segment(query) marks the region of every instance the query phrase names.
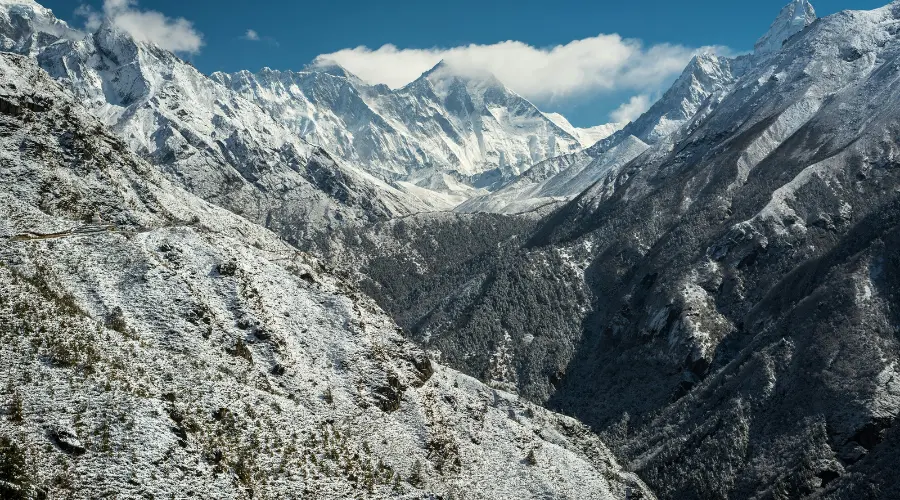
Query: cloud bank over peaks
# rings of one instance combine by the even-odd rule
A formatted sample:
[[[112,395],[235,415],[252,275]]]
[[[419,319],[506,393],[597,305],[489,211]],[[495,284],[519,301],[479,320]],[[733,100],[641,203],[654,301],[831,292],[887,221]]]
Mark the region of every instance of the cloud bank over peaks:
[[[649,107],[649,95],[659,93],[661,87],[680,74],[692,57],[699,53],[715,52],[727,56],[732,52],[727,47],[706,47],[694,48],[672,44],[646,45],[639,40],[623,38],[617,34],[601,35],[547,48],[535,47],[520,41],[507,41],[489,45],[470,45],[447,48],[419,49],[402,49],[389,44],[374,50],[367,47],[350,48],[318,56],[314,64],[339,64],[369,83],[382,83],[394,88],[403,87],[442,60],[451,68],[464,74],[491,73],[513,90],[529,99],[543,103],[575,99],[581,96],[633,90],[638,95],[613,113],[618,117],[629,118],[642,106]]]
[[[104,0],[103,12],[98,12],[83,4],[77,11],[86,19],[86,28],[93,30],[97,29],[105,19],[109,19],[114,25],[130,34],[135,40],[153,43],[164,49],[176,52],[193,54],[198,53],[204,44],[202,34],[196,30],[192,22],[182,18],[170,18],[159,12],[151,10],[140,10],[137,5],[137,0]]]

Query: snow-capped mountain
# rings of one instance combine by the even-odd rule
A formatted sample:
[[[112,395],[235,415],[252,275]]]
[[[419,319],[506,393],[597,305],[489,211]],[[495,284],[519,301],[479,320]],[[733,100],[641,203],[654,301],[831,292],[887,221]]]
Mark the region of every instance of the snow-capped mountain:
[[[603,178],[616,175],[615,169],[631,161],[649,147],[663,143],[672,146],[691,131],[732,89],[736,81],[754,66],[765,64],[768,58],[779,51],[783,44],[814,22],[816,18],[815,10],[807,0],[795,0],[783,9],[768,31],[756,44],[754,54],[730,58],[709,54],[696,55],[669,90],[644,114],[624,127],[606,126],[601,130],[612,132],[594,143],[584,151],[536,164],[530,173],[509,179],[494,192],[473,198],[459,205],[456,210],[462,212],[483,212],[518,213],[572,199]],[[559,178],[548,177],[548,173],[557,173]]]
[[[755,45],[754,56],[763,57],[779,52],[786,41],[812,24],[817,18],[815,10],[811,3],[807,0],[794,0],[784,7],[770,29]]]
[[[665,142],[673,143],[678,135],[704,110],[708,111],[729,89],[750,63],[747,56],[731,59],[710,54],[702,54],[694,57],[670,89],[649,110],[634,121],[583,151],[538,163],[522,175],[509,181],[495,192],[470,199],[455,209],[461,212],[484,212],[517,213],[572,199],[604,177],[615,174],[617,168],[623,166],[653,145]]]
[[[575,128],[559,115],[546,115],[525,99],[510,90],[492,75],[465,75],[442,62],[405,87],[393,90],[383,85],[369,86],[339,66],[312,67],[300,72],[264,70],[258,73],[214,74],[213,78],[263,107],[276,119],[307,140],[322,147],[348,162],[384,179],[400,181],[447,193],[471,196],[477,187],[485,186],[502,176],[515,176],[539,161],[562,154],[578,151],[615,130],[615,125],[584,129]],[[458,186],[445,179],[448,175],[464,185]]]
[[[79,33],[54,18],[51,12],[28,0],[6,0],[0,6],[0,31],[5,48],[32,56],[52,76],[71,88],[105,123],[127,140],[130,148],[150,161],[170,177],[201,197],[274,229],[291,241],[300,241],[326,231],[331,226],[413,213],[436,208],[432,204],[402,192],[356,167],[337,161],[320,148],[308,144],[253,103],[213,81],[171,53],[136,40],[107,22],[94,33]]]
[[[815,10],[807,0],[795,0],[783,9],[768,31],[756,44],[754,54],[730,58],[709,54],[701,54],[694,57],[680,76],[665,94],[648,111],[626,126],[602,129],[612,132],[583,151],[537,164],[524,175],[509,179],[494,192],[475,197],[459,205],[456,210],[462,212],[483,212],[518,213],[572,199],[602,179],[614,177],[617,169],[635,158],[650,146],[665,144],[670,147],[687,135],[725,98],[739,79],[754,66],[762,65],[789,40],[812,24],[816,18]]]
[[[700,54],[693,58],[679,77],[661,98],[645,113],[620,131],[590,148],[589,153],[600,153],[612,147],[630,135],[649,145],[654,145],[672,136],[690,123],[713,96],[721,100],[721,94],[728,91],[734,83],[746,70],[750,63],[746,56],[732,59],[711,54]]]
[[[85,106],[81,96],[61,86],[27,57],[4,53],[0,57],[0,270],[0,361],[5,378],[0,391],[0,495],[4,498],[190,497],[231,498],[447,498],[477,490],[477,498],[654,498],[637,477],[621,469],[601,442],[576,421],[543,410],[434,363],[401,337],[395,324],[373,302],[313,258],[296,250],[267,229],[192,195],[136,155]]]
[[[35,57],[48,72],[72,86],[111,127],[128,137],[129,145],[200,195],[255,220],[277,225],[279,232],[299,241],[316,230],[350,221],[402,215],[423,211],[449,209],[473,197],[484,195],[543,160],[578,151],[617,130],[615,124],[579,130],[558,114],[545,114],[490,75],[467,75],[442,63],[406,87],[394,91],[382,85],[370,86],[338,66],[316,66],[300,72],[218,73],[208,78],[170,53],[137,41],[107,23],[90,35],[71,28],[31,0],[5,0],[0,6],[0,35],[4,49]]]
[[[84,34],[71,28],[65,23],[57,19],[50,10],[43,7],[33,0],[0,0],[0,50],[24,54],[34,57],[49,45],[61,39],[68,39],[77,40],[83,38]]]

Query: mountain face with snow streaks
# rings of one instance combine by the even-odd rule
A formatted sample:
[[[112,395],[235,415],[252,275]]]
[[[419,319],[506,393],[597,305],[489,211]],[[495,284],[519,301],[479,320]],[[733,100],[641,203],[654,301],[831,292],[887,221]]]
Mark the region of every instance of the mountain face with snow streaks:
[[[807,0],[794,0],[784,7],[766,34],[756,42],[754,49],[754,56],[765,56],[779,52],[785,42],[811,25],[817,18],[813,5]]]
[[[639,144],[651,146],[663,144],[670,148],[690,132],[696,124],[733,90],[735,83],[754,66],[765,64],[767,59],[779,51],[784,43],[805,29],[816,20],[815,10],[807,0],[797,0],[785,7],[767,33],[757,42],[754,54],[730,58],[709,54],[700,54],[694,57],[680,76],[661,98],[636,120],[600,139],[582,152],[538,163],[522,176],[510,179],[494,192],[472,198],[456,209],[462,212],[485,212],[517,213],[572,199],[608,175],[615,175],[615,168],[631,161],[645,150]],[[557,179],[547,179],[547,172],[557,171],[560,165],[567,166]]]
[[[370,86],[337,66],[312,67],[300,72],[263,70],[255,75],[246,71],[233,74],[215,73],[213,78],[263,107],[276,119],[307,140],[378,177],[391,181],[407,182],[422,188],[469,197],[476,195],[475,189],[488,186],[482,179],[499,176],[516,176],[532,165],[545,159],[577,151],[614,131],[614,126],[578,130],[560,116],[545,115],[532,104],[507,88],[492,75],[462,75],[453,68],[442,63],[405,87],[392,90],[383,85]],[[449,174],[467,187],[445,182],[442,177]]]
[[[670,144],[707,110],[712,107],[730,90],[736,79],[751,64],[747,55],[733,59],[707,54],[701,54],[693,58],[682,74],[668,91],[649,110],[634,121],[582,151],[538,163],[519,177],[511,179],[494,192],[473,198],[456,208],[461,212],[484,212],[517,213],[572,199],[606,176],[615,174],[617,168],[630,162],[652,145],[663,143]]]

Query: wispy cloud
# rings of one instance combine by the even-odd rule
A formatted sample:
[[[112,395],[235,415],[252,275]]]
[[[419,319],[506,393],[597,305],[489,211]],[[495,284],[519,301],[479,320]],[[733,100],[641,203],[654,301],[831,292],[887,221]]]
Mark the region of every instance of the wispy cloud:
[[[192,22],[182,18],[171,18],[157,11],[138,9],[137,0],[104,0],[102,13],[83,5],[76,11],[86,19],[86,26],[90,29],[97,29],[101,24],[104,18],[109,19],[115,26],[127,32],[138,41],[150,42],[170,51],[193,54],[199,52],[204,44],[202,35],[194,26]]]
[[[253,29],[248,29],[242,37],[241,35],[241,39],[252,42],[264,42],[272,46],[276,47],[280,46],[279,42],[273,37],[269,36],[263,36],[257,31]]]
[[[631,91],[638,95],[615,112],[615,117],[626,119],[643,106],[649,107],[649,96],[658,94],[662,86],[679,74],[694,55],[705,52],[732,53],[726,47],[703,47],[695,48],[672,44],[646,45],[639,40],[626,39],[614,34],[572,41],[567,44],[544,48],[535,47],[519,41],[509,41],[488,45],[470,45],[447,48],[421,49],[401,49],[393,45],[386,45],[374,50],[367,47],[350,48],[318,56],[316,60],[318,64],[337,63],[370,83],[382,83],[397,88],[409,83],[442,60],[454,72],[475,74],[490,72],[515,91],[528,98],[544,104],[604,93]]]
[[[649,95],[645,94],[635,96],[631,97],[629,101],[622,104],[610,114],[610,118],[615,122],[625,124],[635,120],[650,108],[652,103]]]

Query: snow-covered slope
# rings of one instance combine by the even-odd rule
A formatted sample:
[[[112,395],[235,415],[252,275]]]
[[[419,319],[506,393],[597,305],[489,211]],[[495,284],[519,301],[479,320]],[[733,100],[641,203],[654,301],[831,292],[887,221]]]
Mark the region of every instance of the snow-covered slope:
[[[611,135],[622,128],[625,124],[617,123],[610,123],[587,128],[581,128],[575,127],[562,115],[558,113],[544,113],[545,116],[569,134],[578,139],[580,143],[586,147],[591,146]]]
[[[594,139],[611,133],[612,126],[578,130],[559,115],[544,115],[532,104],[507,88],[492,75],[463,76],[443,62],[406,87],[392,91],[384,85],[370,86],[341,68],[334,66],[312,67],[300,72],[282,72],[265,69],[258,73],[214,74],[213,78],[257,103],[298,135],[381,178],[406,182],[449,193],[446,187],[433,185],[430,179],[447,174],[458,177],[470,186],[481,187],[483,179],[495,174],[514,176],[541,160],[581,149],[594,143]]]
[[[555,158],[540,163],[500,189],[492,193],[471,199],[456,207],[456,211],[465,213],[484,212],[513,214],[526,212],[568,200],[577,195],[601,179],[615,174],[619,168],[647,150],[649,146],[635,137],[630,135],[595,158],[585,152]]]
[[[669,137],[690,123],[711,97],[721,99],[722,94],[727,93],[737,78],[745,72],[750,63],[747,56],[731,59],[711,54],[701,54],[694,57],[669,90],[645,113],[620,131],[590,148],[588,152],[597,154],[614,146],[629,136],[633,136],[646,143],[653,145]]]
[[[576,421],[533,406],[431,362],[401,337],[396,326],[375,304],[314,259],[283,243],[275,234],[187,192],[134,154],[81,104],[82,98],[59,85],[26,57],[0,53],[0,241],[0,364],[3,368],[0,428],[0,496],[7,498],[187,497],[232,498],[560,498],[589,499],[654,498],[635,476],[622,470],[601,442]]]

